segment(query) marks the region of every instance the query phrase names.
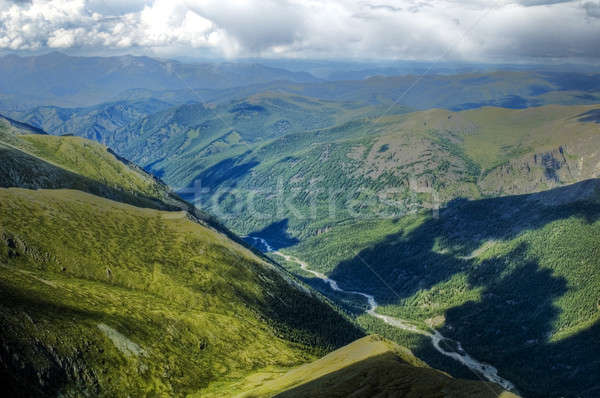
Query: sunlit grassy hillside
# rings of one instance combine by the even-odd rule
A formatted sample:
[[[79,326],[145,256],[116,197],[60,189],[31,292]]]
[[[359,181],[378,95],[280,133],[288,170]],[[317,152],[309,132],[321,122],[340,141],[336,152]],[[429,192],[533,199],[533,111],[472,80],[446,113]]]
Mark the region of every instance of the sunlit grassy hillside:
[[[268,366],[288,366],[302,362],[359,336],[359,332],[332,309],[246,249],[228,240],[225,236],[189,220],[183,212],[164,212],[137,208],[76,191],[62,190],[27,190],[13,188],[0,190],[1,249],[2,335],[5,378],[13,388],[34,387],[38,390],[71,393],[86,391],[100,395],[155,393],[181,394],[207,388],[211,382],[236,379],[253,370]]]
[[[3,186],[17,186],[31,188],[73,188],[132,203],[154,207],[176,207],[176,200],[171,197],[166,186],[148,174],[120,159],[100,144],[77,137],[57,137],[49,135],[25,135],[17,134],[6,126],[0,126],[0,149],[2,153],[3,165],[0,169],[0,180]]]
[[[316,361],[299,367],[271,380],[267,380],[254,389],[238,396],[242,398],[275,396],[280,397],[376,397],[391,394],[408,398],[427,397],[463,398],[476,397],[511,398],[517,395],[503,391],[493,384],[475,381],[456,380],[443,373],[430,368],[424,363],[412,355],[408,350],[378,336],[374,335],[359,340],[339,349]]]
[[[3,327],[0,331],[0,378],[6,391],[16,396],[64,396],[179,395],[211,391],[221,396],[230,394],[229,385],[260,369],[298,365],[362,336],[362,332],[327,302],[291,278],[289,274],[212,227],[202,223],[158,182],[115,157],[99,145],[74,137],[20,136],[5,131],[2,156],[2,184],[10,188],[0,188],[0,315]],[[174,211],[163,211],[174,203]]]

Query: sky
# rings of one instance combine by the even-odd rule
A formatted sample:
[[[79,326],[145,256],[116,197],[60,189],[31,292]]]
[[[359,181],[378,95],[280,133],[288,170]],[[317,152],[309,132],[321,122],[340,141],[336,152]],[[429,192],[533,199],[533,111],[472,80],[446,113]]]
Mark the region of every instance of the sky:
[[[237,58],[248,57],[322,59],[427,60],[497,62],[599,62],[600,58],[600,0],[263,0],[0,0],[0,51],[35,54],[55,50],[79,55],[128,53],[168,57],[180,56]]]

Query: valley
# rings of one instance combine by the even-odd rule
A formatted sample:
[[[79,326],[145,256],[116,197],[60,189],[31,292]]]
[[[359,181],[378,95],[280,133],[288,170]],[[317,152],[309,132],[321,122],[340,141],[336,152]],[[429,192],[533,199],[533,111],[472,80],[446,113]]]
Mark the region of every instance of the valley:
[[[331,79],[305,71],[251,63],[191,63],[137,56],[77,57],[53,53],[42,56],[0,56],[0,71],[14,78],[0,84],[0,315],[0,380],[14,396],[172,396],[211,397],[382,396],[456,397],[595,398],[600,392],[600,295],[600,78],[594,70],[560,72],[561,68],[487,67],[455,73],[369,75],[357,80]],[[54,84],[39,77],[42,70],[57,77]],[[369,72],[339,71],[341,77]]]
[[[467,367],[476,374],[480,374],[485,379],[496,384],[509,391],[515,391],[515,385],[499,376],[497,370],[492,366],[488,364],[483,364],[470,356],[463,350],[460,343],[451,341],[457,346],[457,351],[446,351],[439,343],[449,340],[435,329],[425,330],[405,320],[385,315],[378,314],[376,310],[378,306],[374,296],[362,292],[354,291],[346,291],[340,288],[336,281],[319,272],[310,269],[307,264],[296,258],[277,251],[274,251],[267,241],[261,238],[251,238],[257,240],[266,248],[265,252],[274,255],[283,257],[286,261],[297,263],[301,269],[313,275],[328,284],[333,291],[362,297],[366,299],[368,303],[368,308],[366,312],[371,316],[382,320],[393,327],[413,333],[420,334],[430,338],[433,345],[438,352],[454,359]]]
[[[252,251],[227,230],[170,193],[164,185],[115,157],[100,145],[80,138],[24,135],[3,128],[4,135],[12,137],[11,157],[3,156],[1,199],[0,259],[3,268],[0,274],[2,359],[0,376],[7,391],[16,395],[43,396],[56,394],[113,396],[128,393],[137,395],[152,394],[186,395],[197,391],[226,389],[227,384],[261,368],[294,366],[348,343],[364,335],[350,320],[276,265]],[[51,151],[49,159],[43,149],[47,143],[70,148],[67,152]],[[300,314],[309,308],[320,315],[309,320]],[[143,191],[154,199],[139,199]],[[15,145],[27,148],[29,153],[21,152]],[[34,165],[47,163],[47,169]],[[327,337],[329,327],[336,331]]]

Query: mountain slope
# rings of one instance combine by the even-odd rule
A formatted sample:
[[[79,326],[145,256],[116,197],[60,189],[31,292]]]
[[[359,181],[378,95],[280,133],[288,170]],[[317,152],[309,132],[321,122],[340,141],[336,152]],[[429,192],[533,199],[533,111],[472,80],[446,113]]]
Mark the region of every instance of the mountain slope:
[[[152,99],[143,100],[110,102],[85,108],[62,108],[54,106],[42,106],[20,112],[14,111],[9,114],[15,118],[36,126],[55,135],[74,135],[104,143],[103,138],[111,132],[123,127],[141,118],[168,108],[177,103],[168,102]]]
[[[259,143],[288,134],[308,131],[331,126],[359,117],[369,116],[380,111],[376,107],[363,105],[355,102],[339,102],[321,101],[305,97],[284,95],[277,93],[264,93],[239,101],[235,101],[213,107],[200,104],[192,104],[171,108],[144,118],[106,136],[101,140],[117,152],[143,166],[148,170],[159,176],[167,176],[179,186],[189,183],[191,172],[209,168],[226,159],[241,155]],[[396,107],[389,112],[404,112],[404,108]]]
[[[276,395],[278,397],[382,397],[388,396],[417,397],[495,397],[508,398],[517,396],[501,390],[494,384],[453,379],[447,375],[432,369],[416,358],[408,350],[375,335],[363,338],[337,350],[314,362],[299,367],[240,396],[241,397],[259,397]]]
[[[253,146],[249,151],[197,173],[189,186],[192,195],[241,234],[266,238],[273,247],[284,250],[338,281],[343,289],[375,295],[382,313],[446,327],[443,334],[459,341],[472,356],[492,364],[528,396],[595,396],[598,345],[594,342],[598,321],[597,206],[599,126],[595,117],[598,106],[550,106],[519,110],[488,108],[458,112],[436,110],[349,122],[333,128],[287,134]],[[360,313],[367,305],[356,297],[332,294],[328,286],[287,261],[286,266],[336,301]],[[364,314],[356,318],[367,329],[395,338],[397,332]],[[411,346],[417,356],[431,360],[423,346],[402,336],[396,340]],[[423,208],[441,208],[439,218],[422,213]],[[210,189],[196,192],[195,186]]]
[[[211,167],[190,172],[183,167],[178,170],[194,188],[196,180],[218,192],[258,192],[258,197],[245,202],[229,194],[213,203],[210,192],[199,200],[225,215],[227,223],[239,231],[264,238],[338,281],[342,289],[372,294],[381,305],[377,311],[439,328],[478,359],[492,364],[529,397],[592,396],[597,395],[598,347],[598,211],[597,153],[598,139],[597,106],[575,107],[550,106],[523,110],[488,108],[459,112],[433,110],[370,120],[360,119],[332,128],[275,134],[267,141],[251,141],[253,129],[246,130],[247,152],[230,157],[228,150],[217,152],[226,158]],[[307,325],[302,308],[292,321],[284,303],[264,292],[276,304],[261,307],[261,288],[254,297],[241,287],[235,288],[251,306],[284,342],[300,344],[301,363],[316,351],[323,352],[341,343],[335,338],[327,343],[318,336],[332,336],[336,320]],[[367,304],[356,295],[331,294],[329,287],[290,262],[284,264],[306,281],[356,314],[356,321],[369,331],[376,331],[407,344],[420,357],[430,359],[422,339],[405,338],[392,327],[362,313]],[[77,160],[56,150],[52,140],[77,143],[77,137],[24,137],[12,135],[12,148],[76,170]],[[235,380],[206,375],[203,393],[235,392],[242,381],[262,373],[254,365],[235,372]],[[144,345],[103,321],[100,329],[127,352],[138,352]],[[128,234],[126,225],[137,223],[121,214],[105,218],[120,231],[103,235],[116,242]],[[233,112],[244,123],[254,124],[261,106],[247,102]],[[6,257],[19,258],[29,245],[12,237],[6,238]],[[69,205],[59,201],[66,198],[45,197],[36,202],[57,204],[40,212],[40,221]],[[321,188],[334,190],[338,213],[331,213],[329,196],[318,196],[314,214],[310,195]],[[53,262],[54,271],[33,275],[50,284],[70,268]],[[377,194],[392,186],[393,203],[370,203],[368,194]],[[265,372],[290,366],[291,361],[269,362],[258,354],[257,361]],[[114,269],[96,268],[92,274],[76,274],[77,279],[112,278]],[[149,268],[134,283],[160,297],[161,291],[146,278]],[[159,264],[186,257],[166,239],[167,258],[161,258]],[[163,286],[175,286],[185,294],[189,286],[162,280],[163,267],[151,270]],[[178,108],[179,120],[196,120],[197,108]],[[82,229],[71,220],[61,220],[61,232]],[[76,213],[88,218],[85,207],[104,207],[79,198],[83,205]],[[54,252],[32,250],[34,258],[53,258]],[[25,195],[5,198],[2,203],[24,203]],[[439,205],[443,208],[431,216],[418,210]],[[121,192],[127,185],[114,176],[110,179]],[[278,209],[273,194],[283,195],[284,206]],[[181,176],[166,169],[164,177],[175,181]],[[283,347],[281,358],[300,358]],[[65,247],[59,230],[50,231],[62,240],[51,247]],[[97,182],[100,177],[84,167],[80,169]],[[157,122],[150,134],[164,135]],[[85,235],[102,235],[101,231],[87,229]],[[454,371],[457,364],[444,363],[444,369]],[[151,234],[166,237],[161,226]],[[175,128],[173,138],[188,130]],[[14,225],[22,227],[28,224],[18,218]],[[116,255],[108,251],[101,257],[111,259]],[[178,391],[195,391],[183,384]],[[180,280],[168,270],[167,279]],[[7,213],[18,215],[15,204]],[[169,302],[177,303],[175,296],[166,296]],[[186,226],[170,226],[179,232]],[[271,284],[264,291],[277,291]],[[142,245],[144,254],[152,249]],[[385,214],[390,208],[398,213]]]
[[[2,173],[0,193],[0,329],[0,381],[11,396],[64,396],[167,395],[230,396],[257,384],[246,382],[264,374],[278,374],[361,337],[363,332],[327,302],[272,263],[190,213],[181,200],[169,194],[158,181],[108,152],[104,147],[80,138],[16,134],[6,129],[2,131]],[[415,386],[447,377],[431,369],[406,382]],[[462,392],[491,388],[475,382],[457,382]],[[396,360],[377,363],[382,370],[393,371]],[[426,366],[405,350],[401,353],[412,364]],[[388,388],[387,381],[375,379],[369,383],[375,388]],[[330,366],[345,367],[349,363],[336,360]],[[304,373],[295,382],[314,380]],[[137,203],[141,192],[145,194],[147,202]],[[19,183],[37,190],[20,188]],[[126,191],[133,195],[120,197]]]
[[[33,151],[28,153],[9,144],[2,144],[12,152],[2,154],[2,169],[13,187],[35,168],[33,183],[38,187],[66,188],[80,177],[87,185],[80,188],[96,194],[60,189],[0,188],[0,315],[2,322],[0,357],[0,380],[16,396],[39,396],[92,394],[101,396],[162,394],[177,395],[210,390],[227,394],[227,385],[263,367],[290,367],[358,338],[363,334],[332,307],[275,266],[207,224],[199,224],[196,217],[179,207],[174,211],[157,210],[176,202],[157,182],[106,152],[99,145],[76,137],[14,136],[14,141]],[[123,192],[127,189],[136,199],[143,192],[153,198],[152,208],[143,208],[101,197],[105,192]],[[112,187],[112,191],[93,187],[101,184]],[[40,162],[48,165],[46,169],[39,169]],[[129,197],[115,199],[128,202]]]
[[[535,192],[596,177],[600,157],[595,149],[600,143],[600,130],[597,123],[585,119],[598,106],[548,106],[521,110],[487,108],[458,112],[433,110],[373,119],[359,119],[331,128],[305,132],[290,133],[245,147],[245,152],[224,159],[210,167],[183,152],[179,158],[188,160],[190,166],[163,169],[162,177],[173,186],[187,185],[183,193],[222,218],[230,226],[242,234],[256,232],[285,220],[289,232],[298,239],[311,236],[342,221],[355,218],[372,219],[398,217],[425,207],[439,206],[457,197],[476,198]],[[143,162],[155,168],[152,157]]]
[[[29,134],[32,128],[25,125],[17,129],[6,125],[0,125],[0,150],[3,160],[3,167],[0,167],[0,187],[22,187],[32,189],[46,188],[51,189],[62,188],[79,190],[115,200],[139,206],[165,210],[183,210],[189,212],[196,220],[221,231],[235,240],[239,240],[211,216],[184,201],[172,192],[163,182],[107,148],[92,141],[76,137],[56,137],[48,135]]]
[[[0,150],[3,160],[3,166],[0,170],[0,182],[6,187],[47,188],[73,188],[133,204],[166,209],[175,209],[180,203],[170,195],[164,184],[147,174],[134,169],[121,161],[99,144],[76,137],[56,137],[45,135],[26,135],[7,138],[4,142],[0,141]]]
[[[19,134],[47,134],[42,129],[32,126],[32,125],[20,122],[0,114],[0,127],[4,130],[8,130],[14,133]]]
[[[45,391],[85,391],[105,395],[165,390],[177,395],[208,387],[211,381],[236,378],[253,369],[271,365],[290,366],[354,338],[359,332],[348,325],[345,332],[338,327],[346,321],[325,304],[285,279],[281,273],[246,249],[189,220],[184,213],[161,212],[136,208],[75,191],[14,189],[1,189],[2,263],[3,367],[15,388],[22,388],[30,383]]]

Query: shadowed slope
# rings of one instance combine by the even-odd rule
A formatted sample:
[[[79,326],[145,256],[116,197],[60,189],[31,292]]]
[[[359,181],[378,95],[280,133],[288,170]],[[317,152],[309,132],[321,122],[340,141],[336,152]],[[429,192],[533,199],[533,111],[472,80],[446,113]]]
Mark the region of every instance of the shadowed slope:
[[[341,225],[317,237],[312,237],[287,250],[310,264],[311,268],[327,274],[338,282],[342,289],[372,293],[381,305],[379,313],[434,325],[446,336],[461,342],[465,350],[479,360],[491,363],[524,394],[531,397],[594,396],[597,386],[600,346],[598,342],[600,266],[598,253],[600,237],[600,180],[589,180],[539,193],[480,200],[454,200],[439,212],[439,219],[424,213],[399,219]],[[422,347],[409,345],[416,355],[429,361]],[[328,295],[328,290],[320,281],[307,281]]]
[[[410,351],[380,337],[375,335],[360,339],[349,345],[335,351],[316,361],[294,369],[282,376],[266,383],[261,387],[240,396],[244,398],[274,396],[285,398],[300,397],[344,397],[369,398],[373,397],[440,398],[463,398],[472,397],[507,398],[516,396],[499,388],[491,383],[454,379],[446,374],[430,368],[424,363],[412,355]]]

